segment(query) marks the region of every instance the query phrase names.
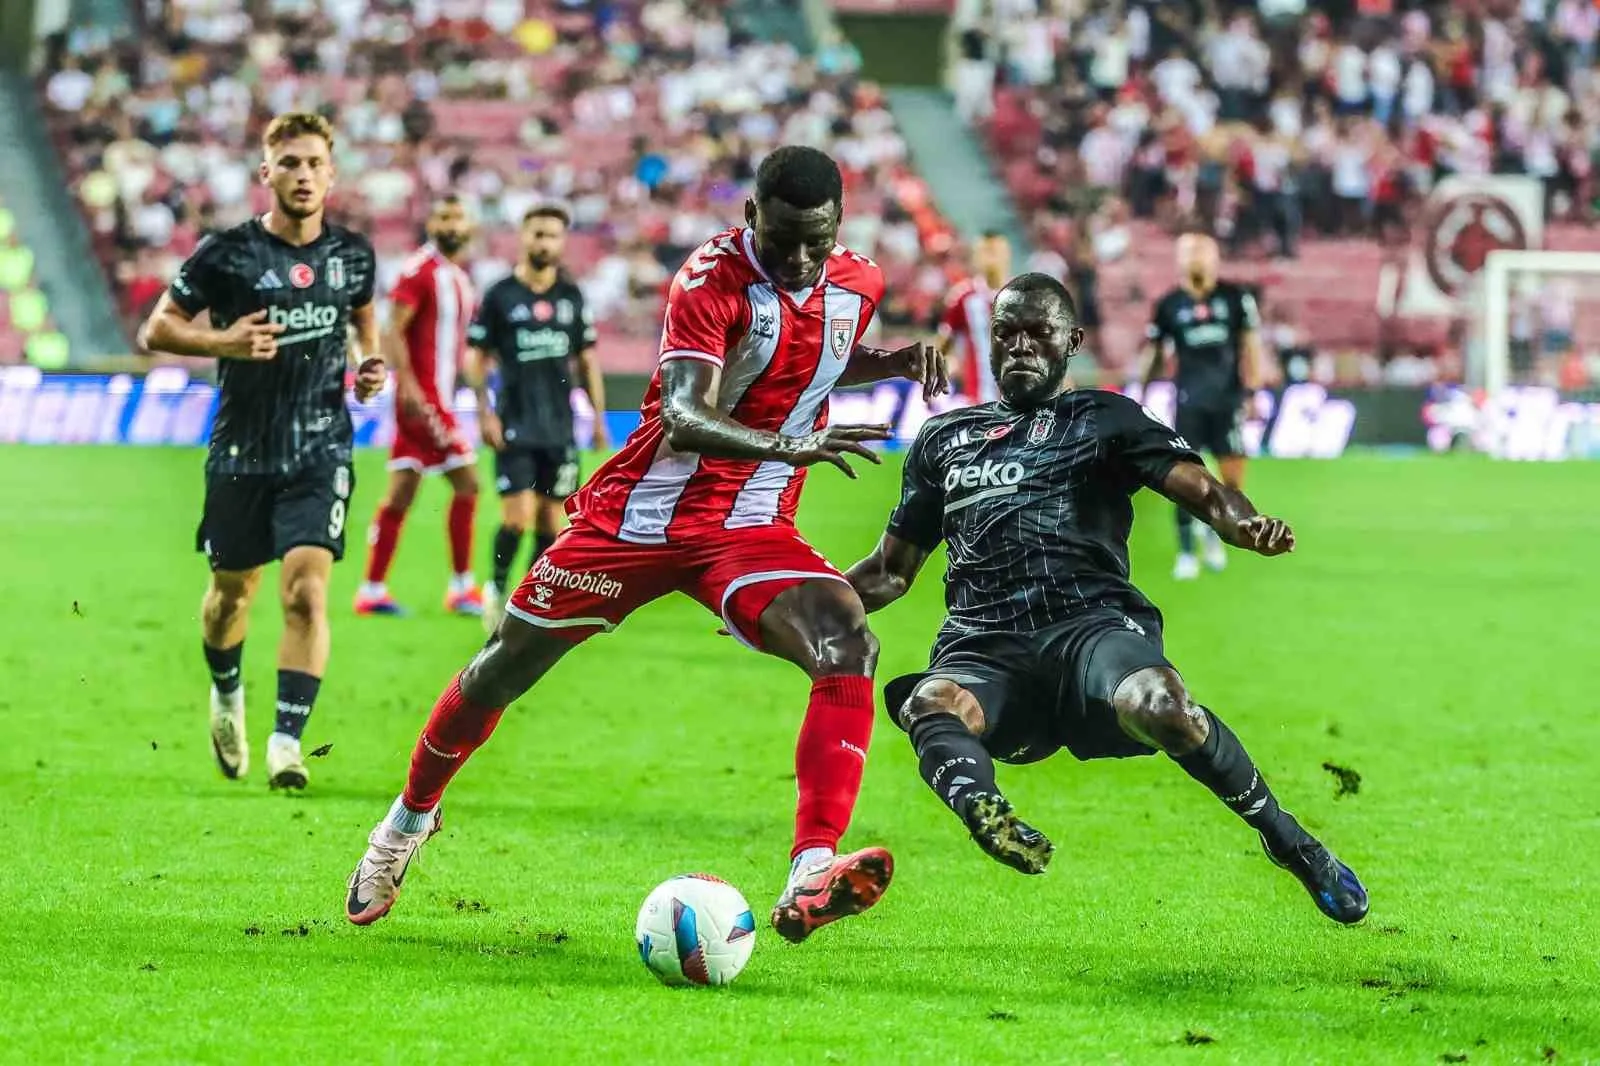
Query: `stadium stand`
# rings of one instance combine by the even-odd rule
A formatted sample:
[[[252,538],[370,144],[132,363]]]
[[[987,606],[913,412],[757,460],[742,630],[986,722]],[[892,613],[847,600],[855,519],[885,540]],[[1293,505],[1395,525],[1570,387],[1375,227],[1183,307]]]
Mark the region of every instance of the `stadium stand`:
[[[15,216],[0,196],[0,366],[28,361],[46,370],[60,369],[66,365],[68,356],[66,340],[56,328],[46,297],[35,287],[34,255],[31,249],[21,243],[16,231]]]
[[[927,248],[954,250],[948,227],[906,162],[906,149],[876,87],[857,78],[853,56],[831,51],[821,69],[790,46],[754,40],[716,1],[659,0],[592,6],[540,0],[454,0],[432,4],[353,0],[322,4],[274,0],[275,19],[254,24],[235,0],[177,0],[164,24],[145,26],[136,40],[60,40],[42,84],[57,141],[130,324],[141,316],[206,230],[235,223],[267,205],[253,177],[258,129],[273,112],[319,109],[340,129],[335,213],[374,236],[387,282],[416,241],[430,194],[447,190],[466,196],[485,226],[473,273],[483,285],[508,271],[515,252],[515,223],[527,207],[549,199],[567,204],[575,217],[569,260],[603,322],[601,359],[610,371],[647,371],[653,361],[660,302],[671,273],[700,240],[735,220],[758,159],[777,143],[798,141],[827,147],[846,169],[848,217],[842,239],[883,263],[897,301],[884,315],[890,329],[923,321],[946,282],[941,254],[930,272]]]

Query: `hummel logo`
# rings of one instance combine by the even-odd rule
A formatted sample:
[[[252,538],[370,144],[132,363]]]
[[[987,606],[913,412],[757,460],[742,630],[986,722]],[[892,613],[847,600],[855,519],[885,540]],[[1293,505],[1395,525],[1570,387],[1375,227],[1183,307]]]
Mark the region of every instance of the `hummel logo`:
[[[273,269],[268,269],[260,278],[255,286],[255,291],[266,291],[284,288],[283,283]]]
[[[866,755],[864,750],[846,740],[841,740],[840,743],[842,748],[851,752],[864,760]]]
[[[460,758],[460,753],[451,753],[443,751],[435,747],[424,734],[421,738],[423,744],[430,753],[438,757],[452,760]]]

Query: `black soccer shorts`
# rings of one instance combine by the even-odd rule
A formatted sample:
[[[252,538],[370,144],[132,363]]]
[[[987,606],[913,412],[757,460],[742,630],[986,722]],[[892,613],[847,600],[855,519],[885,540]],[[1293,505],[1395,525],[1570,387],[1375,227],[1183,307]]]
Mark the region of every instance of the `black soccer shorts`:
[[[580,468],[577,449],[574,445],[541,447],[511,445],[495,454],[496,489],[502,497],[530,490],[548,498],[564,500],[578,489]]]
[[[1177,408],[1175,431],[1193,449],[1209,453],[1219,458],[1231,458],[1245,455],[1243,435],[1243,413],[1242,402],[1228,406],[1202,406],[1180,403]]]
[[[927,671],[894,679],[884,688],[888,713],[903,729],[902,708],[923,682],[940,678],[954,682],[969,691],[983,708],[986,728],[981,741],[994,758],[1012,764],[1036,762],[1065,747],[1080,760],[1153,754],[1154,749],[1128,736],[1118,724],[1112,701],[1117,688],[1130,675],[1148,667],[1171,667],[1163,652],[1160,614],[1152,610],[1128,614],[1113,608],[1090,608],[1074,618],[1038,632],[981,632],[961,636],[940,647]]]
[[[196,549],[206,555],[213,571],[246,571],[283,557],[294,547],[309,546],[328,548],[336,561],[343,557],[349,502],[354,485],[353,469],[347,464],[316,465],[289,475],[239,475],[207,471],[203,514],[196,535]]]

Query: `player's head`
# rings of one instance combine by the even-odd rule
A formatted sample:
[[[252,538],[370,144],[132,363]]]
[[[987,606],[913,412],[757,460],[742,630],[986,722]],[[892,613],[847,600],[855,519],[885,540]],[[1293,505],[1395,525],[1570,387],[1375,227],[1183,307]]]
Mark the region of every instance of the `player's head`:
[[[427,238],[446,256],[453,256],[467,246],[473,238],[473,223],[464,203],[459,196],[451,194],[438,197],[433,203],[426,225]]]
[[[1220,256],[1218,245],[1214,237],[1202,232],[1187,232],[1180,236],[1177,243],[1177,263],[1181,276],[1197,289],[1207,290],[1215,284],[1219,272]]]
[[[334,132],[328,120],[314,113],[293,112],[279,115],[269,123],[262,137],[263,159],[259,169],[259,180],[272,189],[275,199],[274,211],[290,218],[307,219],[320,213],[335,176],[333,160]]]
[[[804,146],[783,146],[766,156],[757,171],[754,196],[745,203],[745,218],[754,234],[756,256],[772,280],[787,290],[803,289],[816,284],[835,245],[842,216],[842,179],[837,164],[823,152]]]
[[[991,230],[984,233],[973,246],[973,269],[992,287],[998,287],[1010,275],[1011,259],[1011,248],[1009,240],[1000,232]]]
[[[523,251],[528,263],[533,269],[540,270],[558,266],[562,260],[570,217],[562,207],[551,205],[542,205],[531,208],[524,214],[521,226],[521,236]]]
[[[1066,382],[1069,360],[1078,350],[1084,337],[1073,298],[1060,280],[1043,273],[1026,273],[1013,279],[997,292],[991,323],[991,368],[1002,397],[1014,407],[1033,407],[1052,399],[1062,391]]]

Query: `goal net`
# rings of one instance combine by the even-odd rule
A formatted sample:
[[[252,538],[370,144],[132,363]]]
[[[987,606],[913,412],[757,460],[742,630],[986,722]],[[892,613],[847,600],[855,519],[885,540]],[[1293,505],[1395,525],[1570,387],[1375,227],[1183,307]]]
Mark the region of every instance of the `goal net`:
[[[1506,458],[1600,458],[1600,252],[1509,250],[1490,251],[1468,299],[1464,376],[1480,411],[1467,444]]]

